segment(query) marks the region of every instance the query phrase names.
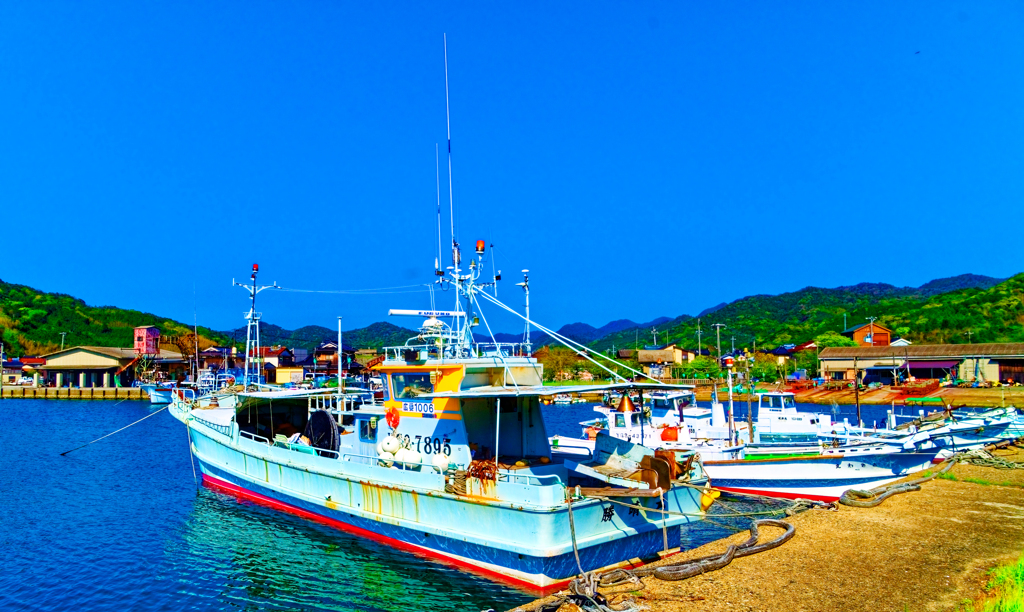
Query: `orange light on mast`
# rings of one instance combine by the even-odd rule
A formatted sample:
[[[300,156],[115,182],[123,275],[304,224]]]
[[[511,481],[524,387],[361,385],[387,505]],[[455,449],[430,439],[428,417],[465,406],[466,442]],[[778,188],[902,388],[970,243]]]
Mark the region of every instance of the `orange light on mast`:
[[[476,243],[476,253],[481,255],[484,253],[485,249],[485,241],[483,240],[477,240]]]

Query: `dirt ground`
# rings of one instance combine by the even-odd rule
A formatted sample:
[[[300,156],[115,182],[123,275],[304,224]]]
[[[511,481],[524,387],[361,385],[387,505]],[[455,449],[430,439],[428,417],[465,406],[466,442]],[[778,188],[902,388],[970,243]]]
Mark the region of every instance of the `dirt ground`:
[[[1024,552],[1024,470],[1007,470],[958,464],[949,472],[959,480],[934,479],[922,485],[921,491],[898,495],[873,508],[839,507],[838,511],[811,510],[787,519],[796,526],[796,537],[776,549],[736,560],[722,570],[673,583],[645,577],[646,588],[636,592],[633,587],[603,590],[613,605],[632,590],[635,601],[654,611],[679,612],[770,611],[958,611],[964,601],[982,596],[989,569],[1017,558]],[[727,543],[745,541],[750,534],[744,532],[654,564],[663,565],[722,552]],[[1012,446],[994,453],[1012,461],[1024,462],[1024,450]],[[778,528],[762,528],[762,541],[776,536]],[[968,477],[998,484],[988,485],[965,482]],[[535,608],[536,602],[515,609],[521,611]],[[578,609],[568,603],[559,612]]]

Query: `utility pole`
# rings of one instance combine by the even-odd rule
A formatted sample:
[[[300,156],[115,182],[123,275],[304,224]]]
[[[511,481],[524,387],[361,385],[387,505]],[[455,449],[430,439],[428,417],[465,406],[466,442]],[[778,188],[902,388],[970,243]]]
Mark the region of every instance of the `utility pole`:
[[[68,332],[64,331],[65,332],[59,332],[62,338],[61,345],[61,350],[64,350],[65,338],[65,337]]]
[[[748,388],[748,392],[747,396],[748,402],[748,412],[747,416],[748,430],[748,439],[751,444],[754,442],[753,431],[752,405],[753,385],[751,374],[750,361],[752,357],[752,354],[748,354],[745,359],[746,365],[746,376]]]
[[[658,345],[657,338],[658,332],[656,328],[652,328],[652,332],[654,340],[654,345],[656,346]]]
[[[964,334],[964,335],[968,336],[969,342],[970,345],[972,342],[971,338],[972,334],[972,332],[971,330],[967,330]]]
[[[697,348],[697,356],[700,356],[701,346],[701,336],[702,332],[700,324],[700,320],[698,317],[697,322],[697,328],[696,332],[698,337]]]
[[[720,329],[726,325],[719,323],[711,325],[716,329],[717,347],[717,358],[720,366],[722,361],[721,356]],[[716,381],[714,388],[714,402],[718,404],[718,385]]]
[[[855,399],[857,414],[857,426],[860,427],[862,422],[861,417],[861,407],[859,397],[859,393],[860,379],[858,365],[858,358],[854,356],[854,364],[855,376],[854,380],[855,390]]]
[[[844,332],[847,328],[847,313],[844,312],[843,316],[844,318],[843,330]]]
[[[865,317],[869,320],[870,324],[869,332],[870,336],[870,346],[875,346],[875,340],[873,332],[873,324],[877,317]]]

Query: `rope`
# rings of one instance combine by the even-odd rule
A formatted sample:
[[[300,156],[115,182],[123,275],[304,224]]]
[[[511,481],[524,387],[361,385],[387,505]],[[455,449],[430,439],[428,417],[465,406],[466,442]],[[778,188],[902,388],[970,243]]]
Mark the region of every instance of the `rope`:
[[[487,293],[480,292],[487,300],[509,312],[523,319],[538,329],[548,334],[561,342],[569,348],[575,350],[577,354],[583,357],[621,380],[626,381],[623,376],[599,363],[591,357],[589,348],[539,324],[535,321],[529,320],[524,316],[514,310]],[[606,356],[599,352],[593,353],[594,354],[616,365],[645,378],[650,378],[646,374],[628,367],[613,359]]]
[[[978,449],[964,453],[959,459],[964,462],[983,467],[989,467],[999,469],[1024,469],[1024,463],[1020,462],[1014,462],[994,455],[990,452],[983,449]]]
[[[598,591],[600,587],[613,587],[630,584],[634,592],[646,587],[641,578],[652,576],[660,580],[673,581],[683,580],[725,567],[736,558],[752,555],[779,547],[795,535],[795,526],[783,521],[771,519],[762,519],[752,522],[749,528],[750,536],[744,543],[729,545],[723,553],[656,567],[643,567],[630,570],[618,569],[603,573],[595,572],[586,573],[571,581],[568,588],[570,595],[559,597],[563,602],[570,601],[586,612],[638,612],[644,608],[629,599],[614,607],[609,606],[607,601]],[[759,527],[766,526],[778,527],[785,531],[774,539],[758,544],[760,538]]]
[[[421,283],[419,284],[380,288],[363,289],[333,290],[313,290],[277,287],[278,290],[288,292],[332,294],[357,295],[369,295],[389,293],[414,293],[429,290],[430,285]],[[419,288],[411,291],[395,291],[393,290],[405,289],[407,290],[413,288]]]
[[[868,490],[861,490],[851,489],[844,492],[840,498],[839,502],[844,505],[864,508],[877,506],[890,497],[900,494],[920,490],[920,484],[931,480],[949,471],[957,462],[960,457],[955,457],[947,462],[946,466],[932,475],[907,482],[893,484]]]
[[[189,442],[189,446],[188,450],[195,484],[198,489],[199,485],[194,463],[194,459],[192,451],[191,429],[186,422],[186,431],[188,436]]]
[[[134,425],[155,415],[168,408],[170,404],[128,425],[85,444],[59,454],[64,457],[69,453],[78,450],[124,430]]]

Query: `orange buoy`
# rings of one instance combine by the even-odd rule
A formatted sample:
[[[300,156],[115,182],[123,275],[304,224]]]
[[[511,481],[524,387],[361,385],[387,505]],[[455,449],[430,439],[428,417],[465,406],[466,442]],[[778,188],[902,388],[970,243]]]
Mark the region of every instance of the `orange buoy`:
[[[386,416],[386,422],[393,430],[397,429],[398,425],[400,421],[400,415],[398,409],[393,406],[387,409]]]
[[[664,441],[678,441],[678,427],[667,427],[662,430],[661,435],[661,439]]]

